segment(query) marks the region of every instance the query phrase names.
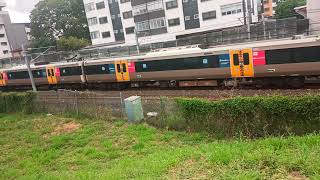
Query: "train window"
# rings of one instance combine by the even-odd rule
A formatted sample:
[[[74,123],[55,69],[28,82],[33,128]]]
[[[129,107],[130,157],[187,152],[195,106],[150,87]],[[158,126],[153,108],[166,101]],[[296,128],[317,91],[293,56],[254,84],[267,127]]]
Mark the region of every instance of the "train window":
[[[20,71],[16,72],[12,72],[8,73],[9,79],[13,80],[14,79],[28,79],[29,77],[28,72],[26,71]]]
[[[71,76],[80,75],[82,74],[81,67],[79,66],[75,66],[77,67],[70,67],[60,68],[61,76]]]
[[[123,72],[127,72],[126,64],[124,63],[122,64]]]
[[[106,64],[102,65],[97,65],[85,66],[84,71],[85,69],[85,74],[87,75],[102,74],[110,74],[109,64]],[[114,69],[113,70],[114,72]]]
[[[292,55],[292,49],[280,49],[278,50],[270,50],[266,51],[266,63],[269,64],[282,64],[291,63],[295,63],[295,62]]]
[[[117,64],[117,72],[121,72],[121,69],[120,64]]]
[[[32,73],[34,78],[41,78],[46,77],[46,70],[42,69],[43,70],[33,70]]]
[[[249,53],[243,53],[243,57],[244,65],[249,65],[250,64]]]
[[[320,46],[316,46],[314,47],[310,47],[298,48],[292,49],[293,57],[294,61],[298,63],[309,62],[319,62],[320,60]]]
[[[138,62],[135,64],[136,68],[136,72],[146,72],[159,71],[178,70],[193,69],[214,68],[219,67],[219,56],[206,56],[204,57],[200,57],[182,58],[176,59],[158,60],[150,61]]]
[[[238,66],[239,64],[239,55],[237,54],[233,54],[233,60],[234,66]]]
[[[47,73],[49,77],[52,76],[50,70],[48,68]]]

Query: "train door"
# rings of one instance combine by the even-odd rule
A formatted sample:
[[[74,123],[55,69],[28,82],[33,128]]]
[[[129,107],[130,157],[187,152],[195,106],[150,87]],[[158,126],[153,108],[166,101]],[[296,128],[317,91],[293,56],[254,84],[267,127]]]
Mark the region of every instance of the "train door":
[[[232,77],[236,78],[241,77],[253,77],[254,75],[252,49],[245,49],[241,50],[231,50],[230,53],[231,71]]]
[[[54,66],[49,66],[46,68],[48,83],[51,84],[57,84],[57,79]]]
[[[120,82],[130,81],[130,77],[128,67],[128,62],[127,60],[123,60],[121,61],[117,61],[115,62],[116,72],[117,81]]]
[[[0,73],[0,86],[4,86],[4,82],[3,73]]]

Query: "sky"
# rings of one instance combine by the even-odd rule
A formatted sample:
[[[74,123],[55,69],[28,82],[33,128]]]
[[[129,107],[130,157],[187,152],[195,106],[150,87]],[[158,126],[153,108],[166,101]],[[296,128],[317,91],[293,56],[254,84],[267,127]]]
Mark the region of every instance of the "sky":
[[[11,17],[11,21],[15,23],[21,23],[30,22],[29,17],[30,13],[34,7],[35,5],[39,0],[3,0],[5,1],[7,5],[6,10],[9,11],[10,17]]]

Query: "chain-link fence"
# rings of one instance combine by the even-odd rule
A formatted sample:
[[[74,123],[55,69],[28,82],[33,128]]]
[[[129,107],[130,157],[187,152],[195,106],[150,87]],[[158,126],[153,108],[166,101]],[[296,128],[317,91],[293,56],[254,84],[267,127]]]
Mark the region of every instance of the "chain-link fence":
[[[141,97],[144,115],[148,123],[159,127],[163,127],[169,125],[178,129],[182,129],[182,124],[186,124],[185,120],[182,115],[182,112],[179,108],[176,102],[176,97],[199,97],[214,100],[225,99],[242,96],[275,96],[273,95],[290,96],[319,95],[320,94],[320,90],[316,89],[304,89],[300,90],[181,90],[177,91],[171,90],[135,91],[104,91],[99,92],[81,91],[75,91],[65,90],[37,92],[37,96],[36,107],[38,111],[52,113],[71,113],[81,115],[85,115],[96,118],[111,119],[117,118],[126,119],[127,115],[124,107],[124,100],[129,97],[137,95]]]
[[[140,53],[146,53],[157,49],[164,48],[168,48],[180,46],[198,45],[202,48],[206,48],[215,46],[219,45],[223,45],[246,42],[266,40],[286,38],[291,38],[295,35],[302,34],[309,35],[309,20],[307,19],[285,18],[287,19],[278,19],[270,20],[249,25],[251,26],[249,31],[247,26],[231,27],[233,28],[222,29],[209,32],[203,32],[192,35],[185,35],[177,36],[177,40],[148,44],[143,44],[139,46]],[[138,54],[136,46],[127,46],[125,47],[117,47],[107,48],[103,47],[99,48],[87,49],[82,50],[79,52],[81,56],[87,59],[93,58],[93,59],[109,57],[126,56],[134,55]]]

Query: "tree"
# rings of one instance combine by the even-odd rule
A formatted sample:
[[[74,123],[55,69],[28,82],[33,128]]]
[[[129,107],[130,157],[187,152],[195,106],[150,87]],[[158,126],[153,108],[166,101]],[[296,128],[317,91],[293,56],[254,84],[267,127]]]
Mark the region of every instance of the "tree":
[[[60,38],[57,42],[58,49],[60,50],[69,51],[73,51],[78,50],[84,47],[89,45],[90,44],[89,41],[83,38],[79,39],[71,36],[72,37],[64,37]]]
[[[280,18],[297,17],[301,17],[301,15],[297,14],[294,9],[296,7],[297,7],[301,6],[306,5],[306,0],[282,0],[278,2],[276,9],[276,18]]]
[[[84,9],[83,0],[42,0],[37,4],[35,8],[31,13],[30,17],[31,21],[31,35],[34,39],[32,46],[39,46],[44,44],[49,45],[55,45],[57,39],[64,37],[74,37],[79,39],[83,38],[89,40],[90,36],[86,18],[85,10]]]

